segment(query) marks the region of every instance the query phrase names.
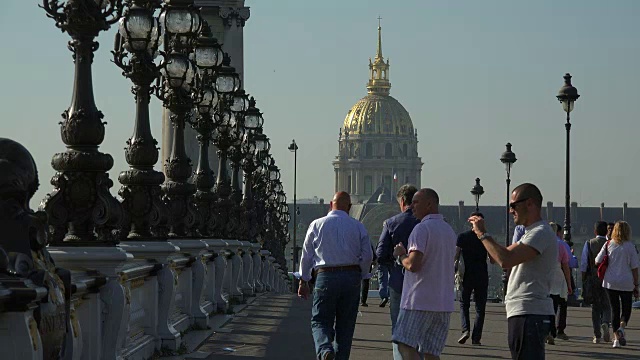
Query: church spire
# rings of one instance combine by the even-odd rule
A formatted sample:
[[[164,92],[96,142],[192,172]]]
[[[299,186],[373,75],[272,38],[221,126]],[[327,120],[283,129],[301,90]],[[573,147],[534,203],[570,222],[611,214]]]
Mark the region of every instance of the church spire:
[[[385,62],[382,53],[381,21],[381,17],[378,17],[379,24],[378,25],[378,37],[376,54],[373,62],[369,59],[370,78],[367,87],[369,94],[385,95],[389,95],[389,91],[391,86],[389,80],[389,60]]]
[[[378,33],[378,39],[377,48],[376,59],[383,59],[382,50],[381,30],[381,19],[382,19],[379,15],[378,20],[379,20]]]

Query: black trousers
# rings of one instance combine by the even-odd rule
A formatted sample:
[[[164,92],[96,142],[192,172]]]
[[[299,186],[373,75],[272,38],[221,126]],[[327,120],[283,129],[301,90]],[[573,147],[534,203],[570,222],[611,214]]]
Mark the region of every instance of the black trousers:
[[[370,279],[364,279],[362,280],[361,289],[361,303],[366,303],[368,298],[368,293],[370,285]]]
[[[627,325],[631,316],[632,304],[632,291],[620,291],[616,290],[606,289],[608,295],[610,300],[612,315],[612,327],[614,332],[620,328],[620,322],[624,320]]]
[[[557,333],[563,333],[566,327],[567,311],[567,299],[563,298],[558,295],[550,295],[553,301],[554,312],[556,315],[556,319],[557,325],[552,326],[551,331],[551,335],[556,338]]]

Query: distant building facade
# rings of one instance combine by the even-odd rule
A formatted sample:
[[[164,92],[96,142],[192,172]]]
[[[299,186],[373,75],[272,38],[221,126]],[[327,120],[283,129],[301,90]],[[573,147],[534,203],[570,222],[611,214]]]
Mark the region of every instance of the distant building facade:
[[[389,61],[385,61],[382,54],[381,29],[379,25],[377,51],[374,60],[369,59],[370,76],[367,85],[368,94],[357,102],[347,113],[343,126],[340,130],[338,143],[339,147],[338,154],[333,162],[335,173],[335,191],[346,191],[350,193],[354,204],[367,202],[378,189],[385,189],[388,194],[397,190],[397,184],[412,183],[420,188],[422,166],[423,164],[417,152],[417,134],[408,111],[394,98],[390,96]]]

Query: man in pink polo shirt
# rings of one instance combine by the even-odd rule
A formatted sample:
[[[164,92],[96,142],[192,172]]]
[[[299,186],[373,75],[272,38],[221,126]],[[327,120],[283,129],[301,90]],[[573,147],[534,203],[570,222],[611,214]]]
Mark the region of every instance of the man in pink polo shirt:
[[[392,338],[393,342],[397,344],[403,360],[414,359],[438,359],[444,348],[449,328],[450,315],[454,310],[454,261],[457,237],[455,232],[438,211],[439,197],[434,190],[426,188],[420,190],[414,195],[412,205],[414,216],[422,221],[412,231],[408,241],[408,253],[401,243],[394,248],[394,255],[405,270],[400,312]]]

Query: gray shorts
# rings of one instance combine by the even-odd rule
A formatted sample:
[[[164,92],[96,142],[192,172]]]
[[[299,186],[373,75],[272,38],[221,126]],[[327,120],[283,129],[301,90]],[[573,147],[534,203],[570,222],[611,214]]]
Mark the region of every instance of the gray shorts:
[[[399,314],[394,332],[392,336],[392,341],[396,343],[402,343],[417,349],[418,352],[439,356],[444,349],[448,333],[451,313],[401,309]]]

